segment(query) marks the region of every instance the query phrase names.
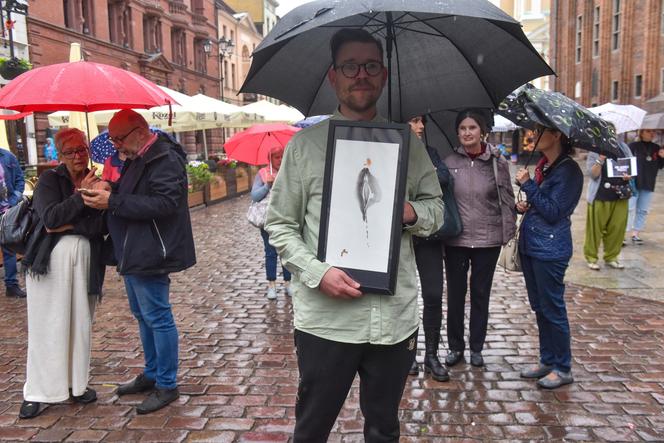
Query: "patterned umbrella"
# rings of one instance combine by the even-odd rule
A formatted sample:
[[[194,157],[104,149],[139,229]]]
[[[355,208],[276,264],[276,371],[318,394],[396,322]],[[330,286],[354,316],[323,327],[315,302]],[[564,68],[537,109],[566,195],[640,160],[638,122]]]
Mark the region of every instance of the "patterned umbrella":
[[[107,130],[101,133],[90,142],[90,152],[92,160],[97,163],[103,164],[107,158],[111,156],[115,151],[115,147],[109,139],[110,138]],[[170,134],[155,128],[150,128],[151,132],[166,136],[172,141],[177,143],[176,139]]]
[[[533,129],[538,125],[558,130],[567,136],[575,147],[599,153],[614,158],[622,156],[616,137],[615,129],[604,120],[576,102],[560,93],[541,90],[530,84],[526,84],[509,95],[499,106],[497,112],[511,121],[520,126]]]

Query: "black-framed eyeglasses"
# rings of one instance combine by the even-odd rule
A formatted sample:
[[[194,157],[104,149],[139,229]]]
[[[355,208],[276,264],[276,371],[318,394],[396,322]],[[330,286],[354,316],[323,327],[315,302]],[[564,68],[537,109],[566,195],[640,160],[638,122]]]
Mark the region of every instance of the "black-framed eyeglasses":
[[[346,63],[339,65],[335,66],[335,69],[340,69],[343,75],[348,78],[354,78],[358,76],[362,67],[368,76],[375,76],[379,75],[382,71],[384,67],[382,63],[378,62],[368,62],[363,64],[353,63]]]
[[[111,136],[108,137],[109,141],[110,141],[115,144],[121,143],[133,132],[137,129],[139,129],[139,127],[135,127],[132,129],[127,133],[123,136],[119,136],[115,137]]]
[[[73,159],[77,156],[80,157],[84,157],[88,155],[88,151],[87,147],[83,146],[81,146],[76,148],[69,151],[61,151],[61,155],[66,158],[69,159]]]

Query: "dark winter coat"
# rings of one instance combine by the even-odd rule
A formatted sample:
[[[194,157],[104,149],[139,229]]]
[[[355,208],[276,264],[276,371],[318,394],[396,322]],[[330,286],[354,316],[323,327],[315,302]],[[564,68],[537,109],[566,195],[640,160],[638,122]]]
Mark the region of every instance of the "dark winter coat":
[[[188,192],[185,154],[181,146],[173,142],[166,137],[160,136],[142,156],[126,161],[120,180],[113,185],[113,191],[109,199],[108,224],[113,242],[118,271],[121,275],[148,275],[163,274],[180,271],[193,266],[196,261],[192,230],[188,207]]]
[[[570,218],[577,205],[583,190],[583,173],[577,162],[565,155],[558,158],[547,172],[542,183],[538,186],[532,178],[520,187],[526,194],[530,207],[525,214],[521,224],[520,243],[519,248],[521,253],[543,261],[570,260],[573,251]]]

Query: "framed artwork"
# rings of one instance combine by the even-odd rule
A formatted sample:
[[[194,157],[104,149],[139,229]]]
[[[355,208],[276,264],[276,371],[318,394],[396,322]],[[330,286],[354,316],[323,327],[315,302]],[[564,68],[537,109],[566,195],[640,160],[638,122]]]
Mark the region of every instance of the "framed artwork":
[[[403,210],[406,188],[410,129],[404,124],[363,122],[330,120],[324,179],[318,250],[318,259],[343,270],[361,285],[360,291],[388,295],[393,295],[395,291],[401,242]]]

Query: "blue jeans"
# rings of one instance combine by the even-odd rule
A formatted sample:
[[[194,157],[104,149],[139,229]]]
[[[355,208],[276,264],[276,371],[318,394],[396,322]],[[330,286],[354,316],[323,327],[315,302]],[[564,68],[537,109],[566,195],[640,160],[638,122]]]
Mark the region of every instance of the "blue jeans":
[[[269,235],[263,228],[260,231],[264,243],[265,257],[265,261],[266,277],[268,281],[276,281],[277,277],[277,265],[278,255],[276,250],[273,246],[269,244]],[[291,281],[291,274],[282,264],[283,277],[284,281]]]
[[[630,198],[629,203],[628,223],[627,228],[628,231],[635,231],[639,232],[643,230],[652,200],[654,192],[645,190],[639,190],[637,196]]]
[[[569,372],[571,368],[571,355],[570,330],[564,297],[565,286],[563,281],[569,260],[543,261],[520,253],[521,262],[529,300],[532,309],[535,313],[538,327],[540,350],[540,362],[545,365],[549,365],[562,372]]]
[[[15,253],[12,252],[2,247],[3,262],[4,272],[4,281],[6,287],[18,287],[17,272],[17,262]]]
[[[125,275],[124,279],[130,308],[133,315],[138,320],[140,337],[143,347],[145,362],[144,372],[147,379],[156,380],[156,387],[163,389],[174,389],[177,385],[176,381],[178,365],[178,333],[176,328],[169,301],[169,290],[170,280],[167,274],[146,276],[136,275]]]

